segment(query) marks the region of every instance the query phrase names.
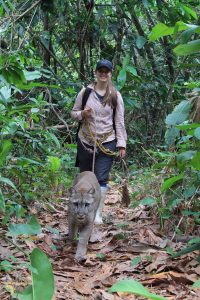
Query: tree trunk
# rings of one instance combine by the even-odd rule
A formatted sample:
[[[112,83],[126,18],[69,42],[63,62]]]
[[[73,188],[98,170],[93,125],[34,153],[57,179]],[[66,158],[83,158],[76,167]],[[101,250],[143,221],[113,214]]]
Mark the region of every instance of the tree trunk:
[[[50,33],[49,33],[48,42],[46,44],[46,48],[48,49],[44,49],[44,58],[45,64],[46,66],[50,66],[50,57],[51,59],[50,52],[47,50],[50,50]],[[44,15],[44,31],[49,32],[49,18],[48,12],[45,12]]]
[[[171,49],[171,47],[166,36],[165,36],[161,39],[161,43],[165,52],[166,62],[166,63],[168,67],[171,80],[173,80],[174,76],[173,59],[173,55]],[[157,16],[159,21],[162,22],[165,18],[164,13],[163,15],[162,8],[163,6],[162,1],[158,0],[156,0],[158,8]]]
[[[146,37],[146,36],[142,27],[138,19],[134,10],[133,6],[129,3],[127,4],[131,15],[131,18],[140,36]],[[147,56],[151,65],[153,72],[156,77],[159,76],[159,75],[156,64],[154,58],[152,50],[149,44],[147,42],[144,47],[145,50],[147,54]]]

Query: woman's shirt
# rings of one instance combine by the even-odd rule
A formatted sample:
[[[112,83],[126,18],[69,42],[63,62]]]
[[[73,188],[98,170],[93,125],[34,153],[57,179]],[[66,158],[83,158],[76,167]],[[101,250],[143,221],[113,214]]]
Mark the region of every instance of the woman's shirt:
[[[110,133],[107,137],[103,142],[103,143],[111,141],[115,139],[117,140],[117,147],[121,147],[126,148],[126,144],[127,136],[124,123],[124,105],[123,100],[121,94],[117,91],[117,104],[115,112],[115,132],[113,126],[113,108],[107,104],[103,106],[102,99],[97,94],[94,89],[94,84],[87,86],[92,89],[92,90],[87,101],[86,106],[92,108],[93,112],[91,117],[87,118],[90,127],[93,134],[98,140]],[[83,142],[90,145],[94,145],[94,142],[89,131],[86,120],[83,119],[81,114],[82,108],[82,99],[85,89],[82,89],[79,93],[77,97],[73,108],[71,114],[72,118],[82,123],[78,136],[81,140]]]

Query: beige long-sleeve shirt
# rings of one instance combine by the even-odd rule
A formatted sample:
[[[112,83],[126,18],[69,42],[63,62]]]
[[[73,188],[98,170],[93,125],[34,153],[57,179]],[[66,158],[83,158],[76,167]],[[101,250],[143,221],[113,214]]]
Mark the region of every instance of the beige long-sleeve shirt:
[[[99,99],[94,90],[94,84],[87,86],[92,89],[86,104],[86,107],[90,107],[93,111],[92,116],[88,118],[89,123],[91,129],[94,134],[96,133],[96,138],[98,139],[112,131],[112,132],[107,138],[104,142],[108,142],[117,139],[117,147],[119,148],[121,147],[126,148],[126,144],[127,136],[124,123],[124,105],[123,100],[121,94],[117,91],[117,105],[115,115],[115,132],[113,126],[113,109],[107,104],[104,106]],[[79,93],[77,97],[73,108],[71,113],[71,117],[78,121],[82,121],[81,129],[78,135],[81,140],[86,144],[93,145],[94,143],[92,139],[85,138],[85,136],[90,136],[88,129],[84,120],[81,113],[82,107],[82,99],[85,89],[82,89]]]

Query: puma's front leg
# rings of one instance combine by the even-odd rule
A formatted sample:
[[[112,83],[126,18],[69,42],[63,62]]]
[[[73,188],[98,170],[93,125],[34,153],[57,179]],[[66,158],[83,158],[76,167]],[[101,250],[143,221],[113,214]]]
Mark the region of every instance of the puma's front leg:
[[[70,219],[68,223],[69,237],[70,241],[71,241],[73,242],[77,236],[78,228],[76,223],[71,220]]]
[[[79,239],[76,253],[75,258],[76,260],[80,262],[81,261],[85,261],[86,259],[87,248],[88,242],[92,232],[93,224],[87,224],[84,228],[80,230],[79,237]]]

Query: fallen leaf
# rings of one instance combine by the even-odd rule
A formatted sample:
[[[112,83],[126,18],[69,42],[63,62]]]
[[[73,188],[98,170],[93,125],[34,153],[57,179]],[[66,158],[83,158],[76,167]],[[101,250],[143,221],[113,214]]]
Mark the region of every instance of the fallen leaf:
[[[1,246],[0,247],[0,259],[3,260],[9,258],[12,254],[12,253],[8,248]]]
[[[152,275],[148,278],[153,279],[172,281],[171,280],[181,283],[186,284],[190,284],[195,282],[198,278],[199,277],[195,274],[189,274],[191,275],[184,273],[180,273],[172,271],[168,271],[170,272],[164,272],[153,275]]]

